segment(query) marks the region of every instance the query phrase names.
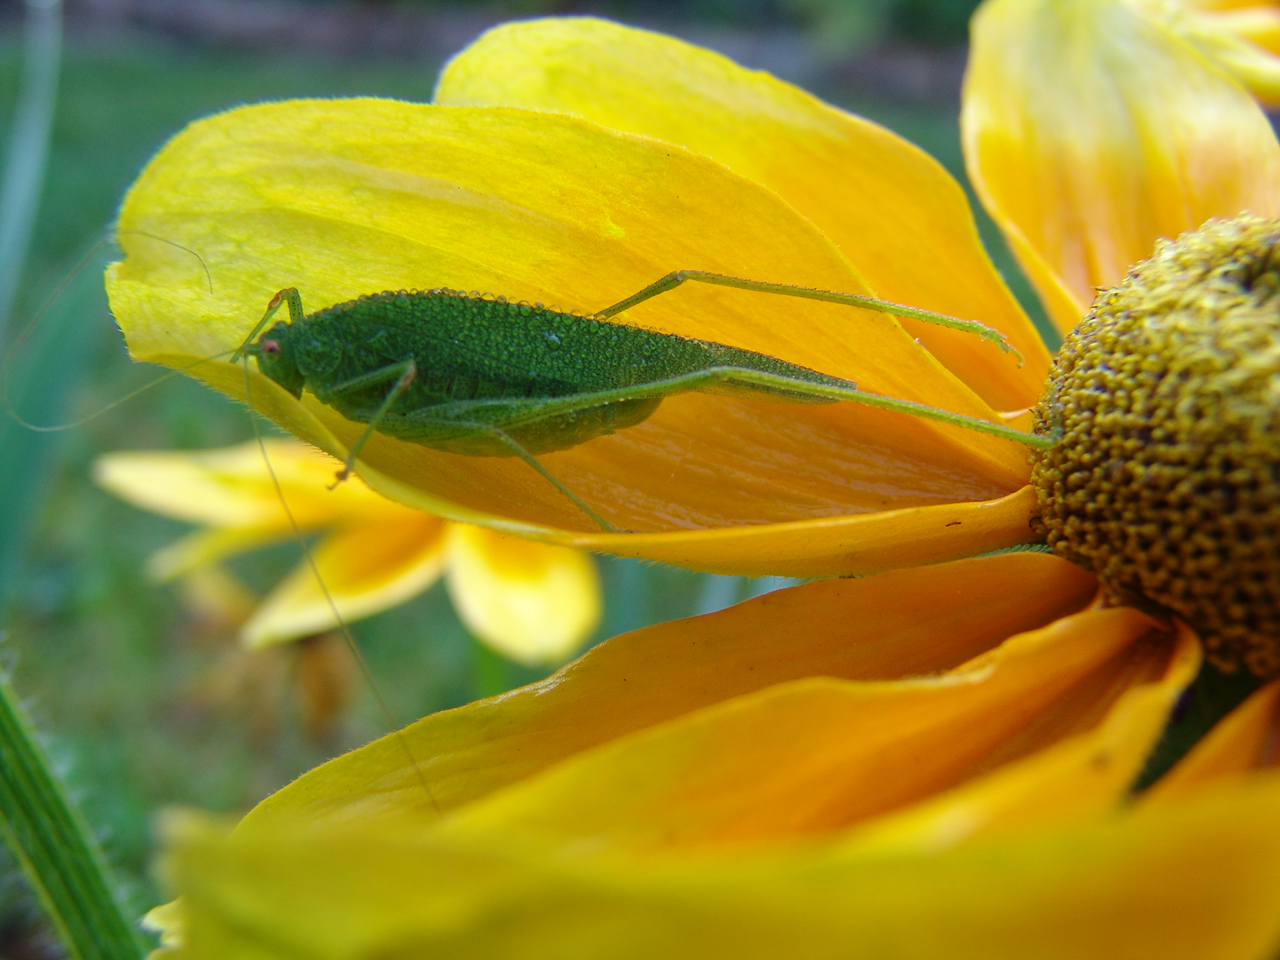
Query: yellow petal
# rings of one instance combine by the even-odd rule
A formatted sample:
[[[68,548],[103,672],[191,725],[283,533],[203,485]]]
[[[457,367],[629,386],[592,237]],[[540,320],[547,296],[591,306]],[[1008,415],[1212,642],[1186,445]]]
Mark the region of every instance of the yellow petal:
[[[778,854],[676,863],[593,858],[588,850],[547,854],[495,839],[459,845],[428,833],[364,829],[350,824],[324,830],[240,831],[235,835],[190,817],[168,823],[167,873],[183,895],[188,941],[180,956],[189,960],[406,960],[423,957],[566,957],[619,960],[657,957],[820,960],[832,958],[922,960],[1267,960],[1280,940],[1280,824],[1280,776],[1270,775],[1226,789],[1211,790],[1167,807],[968,843],[941,853],[913,851],[868,857],[807,848]]]
[[[1145,1],[1157,15],[1164,15],[1172,28],[1200,50],[1212,61],[1225,69],[1265,103],[1273,105],[1280,101],[1280,35],[1280,10],[1273,5],[1236,2],[1226,3],[1189,1],[1182,5]]]
[[[426,589],[438,579],[445,563],[445,522],[429,515],[402,510],[392,521],[365,522],[334,532],[313,549],[313,559],[325,587],[320,586],[310,565],[304,561],[270,593],[240,633],[243,642],[253,649],[327,631],[338,625],[334,606],[347,623],[399,605]]]
[[[153,554],[147,561],[147,572],[155,581],[163,582],[191,573],[201,567],[237,554],[254,550],[295,537],[294,531],[287,526],[274,528],[259,526],[245,528],[229,527],[200,530],[187,535]]]
[[[282,492],[299,527],[311,530],[355,509],[368,509],[368,502],[379,500],[360,484],[345,484],[329,492],[337,466],[331,458],[298,442],[270,439],[262,444],[280,485],[278,492],[257,441],[226,448],[196,451],[121,451],[102,456],[94,463],[95,482],[136,506],[184,521],[214,527],[255,528],[266,533],[290,534],[293,530],[279,500]]]
[[[1265,116],[1246,89],[1148,12],[1123,0],[989,0],[973,19],[971,57],[964,90],[962,133],[971,178],[984,203],[1005,234],[1061,330],[1070,330],[1091,303],[1096,286],[1119,283],[1131,263],[1151,256],[1157,238],[1172,238],[1212,217],[1233,217],[1245,210],[1260,216],[1280,216],[1280,148]]]
[[[185,938],[183,906],[180,901],[173,901],[156,907],[146,913],[138,923],[144,928],[159,935],[161,946],[167,948],[180,947]]]
[[[1222,720],[1181,760],[1142,797],[1146,803],[1164,803],[1201,789],[1217,781],[1247,776],[1259,770],[1278,765],[1277,747],[1280,734],[1280,679],[1260,689]]]
[[[1243,39],[1256,44],[1264,50],[1273,54],[1280,54],[1280,10],[1272,3],[1257,4],[1248,0],[1229,2],[1216,2],[1210,1],[1195,4],[1211,15],[1228,30]]]
[[[1161,731],[1169,711],[1198,668],[1198,642],[1189,635],[1179,654],[1150,619],[1130,607],[1076,613],[1037,631],[1013,637],[997,648],[940,677],[874,682],[814,678],[784,683],[716,705],[589,751],[452,814],[439,829],[463,837],[508,834],[571,847],[660,851],[714,848],[825,834],[928,800],[947,806],[893,825],[893,841],[952,842],[985,829],[1107,809],[1123,796]],[[966,787],[967,797],[941,799],[939,792]],[[1100,721],[1113,729],[1101,736],[1094,730]],[[1138,710],[1131,692],[1153,708]],[[987,783],[973,779],[994,770]]]
[[[439,79],[436,102],[461,106],[514,106],[582,116],[612,129],[649,136],[703,153],[774,190],[836,243],[877,296],[959,317],[976,319],[1002,330],[1029,361],[1021,369],[974,336],[907,320],[903,326],[996,409],[1017,409],[1036,400],[1050,360],[1040,338],[999,277],[982,248],[962,189],[930,156],[879,125],[844,112],[763,72],[747,70],[719,55],[667,36],[592,18],[573,17],[518,22],[495,27],[453,59]]]
[[[862,281],[833,243],[771,191],[703,156],[666,144],[612,132],[580,119],[505,109],[468,109],[359,100],[292,102],[235,110],[188,127],[155,158],[127,197],[120,220],[128,259],[110,270],[111,303],[136,357],[170,364],[232,348],[244,338],[274,290],[295,283],[312,309],[376,290],[448,285],[592,310],[633,292],[679,264],[751,277],[857,291]],[[619,528],[641,530],[695,529],[790,521],[999,497],[1019,489],[1028,473],[1020,446],[957,428],[846,404],[804,407],[689,395],[671,399],[645,424],[542,459],[545,466]],[[865,311],[717,289],[680,289],[631,311],[632,321],[677,333],[734,343],[857,380],[863,388],[977,416],[996,415],[890,318]],[[444,454],[377,434],[365,449],[366,464],[410,488],[478,513],[560,528],[589,529],[591,524],[575,506],[520,460]],[[255,374],[254,403],[280,423],[337,454],[363,429],[309,398],[301,405]],[[243,372],[212,361],[193,371],[228,391],[243,393]],[[212,273],[215,296],[183,252],[128,232],[141,230],[198,250]]]
[[[527,664],[559,663],[579,648],[598,625],[601,614],[600,578],[590,557],[570,548],[535,543],[474,526],[454,524],[450,531],[447,587],[458,615],[475,636],[508,658]]]
[[[659,625],[607,640],[547,680],[497,698],[427,717],[402,731],[318,768],[260,804],[248,819],[268,823],[297,816],[318,821],[432,815],[480,798],[582,751],[716,703],[799,678],[819,676],[871,680],[926,674],[952,667],[1018,633],[1040,627],[1087,604],[1096,589],[1093,577],[1070,563],[1039,553],[1014,553],[889,573],[863,579],[823,581],[771,593],[712,615]],[[406,744],[416,758],[433,796],[425,800],[418,773],[405,763]]]

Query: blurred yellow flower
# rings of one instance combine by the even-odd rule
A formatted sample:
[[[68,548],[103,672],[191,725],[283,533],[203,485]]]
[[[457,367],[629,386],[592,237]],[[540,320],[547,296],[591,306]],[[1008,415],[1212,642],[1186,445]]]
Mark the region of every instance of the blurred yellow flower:
[[[894,415],[837,407],[787,408],[695,396],[668,401],[651,422],[546,459],[553,471],[619,525],[656,534],[576,533],[570,510],[508,463],[468,460],[378,440],[361,469],[392,496],[552,539],[735,573],[871,574],[802,585],[705,617],[653,627],[607,641],[542,683],[438,715],[320,767],[260,804],[231,835],[196,817],[170,823],[165,870],[183,899],[180,957],[675,957],[1124,958],[1268,960],[1280,942],[1280,783],[1274,770],[1275,684],[1237,710],[1158,789],[1123,804],[1202,654],[1185,625],[1100,601],[1093,573],[1037,550],[972,555],[1029,542],[1034,496],[1023,451],[1002,442]],[[989,322],[1028,357],[1022,369],[978,341],[840,310],[710,289],[660,298],[638,323],[751,347],[914,400],[1027,425],[1051,358],[983,254],[959,185],[911,145],[780,82],[669,38],[585,18],[511,24],[486,34],[445,69],[434,107],[377,102],[281,104],[231,113],[191,128],[166,147],[130,194],[121,221],[207,251],[225,292],[214,304],[179,258],[137,242],[110,276],[112,300],[136,356],[175,364],[234,344],[261,293],[303,276],[325,302],[388,286],[469,286],[591,310],[681,266],[863,292]],[[1148,7],[1122,0],[990,0],[977,17],[964,106],[964,144],[975,184],[1060,326],[1074,326],[1100,283],[1115,283],[1157,243],[1214,216],[1280,215],[1280,146],[1246,88]],[[338,453],[355,432],[321,407],[262,389],[261,406],[279,422]],[[237,373],[209,371],[207,379],[234,393]]]
[[[339,625],[335,611],[348,623],[409,601],[443,576],[460,619],[477,638],[508,658],[527,664],[560,662],[579,648],[599,623],[601,601],[598,577],[591,559],[576,550],[541,544],[440,519],[380,497],[356,478],[329,490],[338,464],[331,458],[295,441],[264,440],[265,454],[254,441],[230,448],[192,452],[118,452],[102,456],[94,466],[97,483],[134,505],[202,527],[154,555],[148,570],[161,581],[201,571],[233,554],[296,538],[289,512],[301,534],[324,533],[311,552],[324,589],[305,561],[270,591],[242,625],[241,639],[249,648],[257,648],[323,633]]]

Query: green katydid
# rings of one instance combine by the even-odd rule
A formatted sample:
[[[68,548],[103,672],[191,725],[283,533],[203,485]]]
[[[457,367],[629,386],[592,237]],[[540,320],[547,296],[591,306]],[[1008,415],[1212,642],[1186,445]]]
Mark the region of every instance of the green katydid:
[[[298,398],[305,388],[348,419],[368,425],[350,449],[338,481],[344,481],[372,432],[467,456],[519,456],[604,530],[614,529],[535,459],[537,454],[565,449],[643,422],[667,396],[692,391],[759,400],[812,404],[850,401],[946,422],[1036,447],[1051,441],[998,424],[860,390],[855,383],[759,353],[717,342],[692,339],[609,321],[617,314],[689,281],[855,306],[969,331],[1015,354],[1001,333],[985,325],[865,296],[750,280],[701,271],[677,271],[599,313],[584,315],[496,297],[442,289],[377,293],[306,314],[296,288],[280,290],[232,360],[254,355],[263,373]],[[290,318],[265,329],[281,306],[287,304]]]

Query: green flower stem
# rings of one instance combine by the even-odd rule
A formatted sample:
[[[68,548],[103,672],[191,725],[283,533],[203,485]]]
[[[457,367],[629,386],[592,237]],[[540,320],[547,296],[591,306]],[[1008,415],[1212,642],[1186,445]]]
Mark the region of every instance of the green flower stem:
[[[21,710],[8,679],[0,675],[0,831],[22,867],[28,881],[53,920],[70,954],[78,960],[140,960],[145,950],[141,937],[125,916],[112,892],[105,860],[82,818],[70,803],[36,739],[33,728]]]

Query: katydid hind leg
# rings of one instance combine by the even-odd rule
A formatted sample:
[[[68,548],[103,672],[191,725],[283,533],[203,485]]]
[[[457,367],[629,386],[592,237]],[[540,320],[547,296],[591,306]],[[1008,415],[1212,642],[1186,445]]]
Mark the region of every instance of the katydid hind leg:
[[[636,386],[543,400],[534,415],[504,424],[509,427],[520,426],[600,405],[656,395],[665,396],[735,380],[783,391],[798,392],[835,401],[845,401],[910,415],[984,433],[1032,447],[1044,447],[1052,441],[999,424],[857,389],[855,385],[843,386],[826,386],[755,370],[732,367],[714,367],[672,378]],[[440,423],[489,433],[522,459],[607,532],[619,532],[547,469],[505,431],[490,423],[442,417]],[[468,401],[468,408],[473,411],[505,401]]]
[[[753,280],[714,272],[697,270],[680,270],[670,273],[627,298],[594,314],[596,318],[607,319],[648,300],[674,289],[687,282],[696,282],[756,292],[858,307],[974,334],[997,345],[1002,351],[1014,354],[1020,367],[1024,359],[999,330],[977,321],[963,319],[866,295],[851,294],[796,285]]]
[[[540,403],[535,415],[504,424],[510,428],[600,405],[654,395],[668,396],[734,380],[758,385],[778,391],[799,393],[828,400],[849,402],[907,414],[915,417],[941,422],[1019,443],[1025,446],[1043,448],[1052,444],[1052,440],[989,421],[928,406],[917,402],[890,397],[858,389],[855,385],[824,385],[751,369],[735,367],[712,367],[664,380],[639,385],[545,400]],[[470,409],[480,409],[490,404],[504,401],[469,401]]]
[[[601,528],[604,532],[613,533],[621,532],[602,517],[580,497],[561,481],[516,440],[503,430],[491,424],[475,421],[469,422],[450,419],[446,422],[451,426],[463,427],[489,434],[502,443],[515,455],[520,458],[553,486]]]

